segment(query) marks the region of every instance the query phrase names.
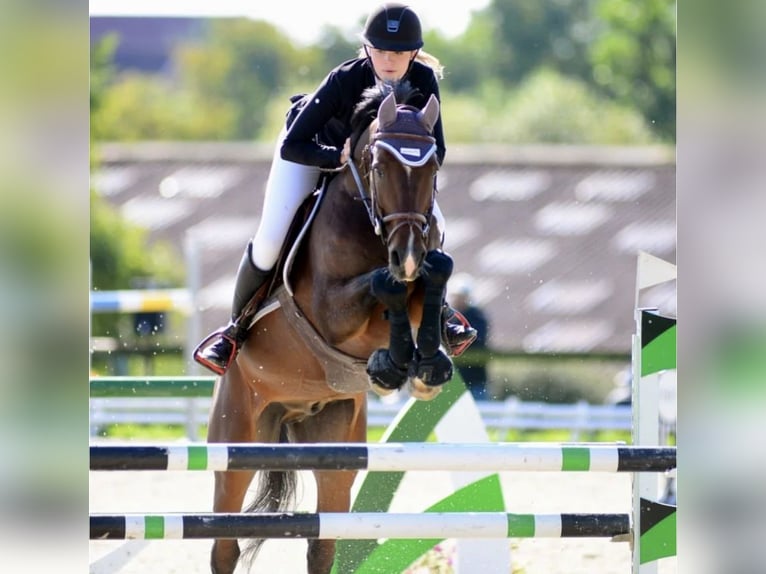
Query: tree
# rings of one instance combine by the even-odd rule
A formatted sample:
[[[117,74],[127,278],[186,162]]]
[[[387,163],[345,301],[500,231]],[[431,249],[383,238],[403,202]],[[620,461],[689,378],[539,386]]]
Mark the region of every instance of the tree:
[[[481,96],[483,104],[478,106],[476,97],[445,97],[444,111],[445,132],[449,134],[450,141],[478,141],[523,144],[538,143],[567,144],[626,145],[654,143],[656,137],[638,112],[600,97],[583,81],[565,76],[555,71],[541,68],[528,76],[516,90],[509,91],[496,84],[486,86]]]
[[[90,52],[90,104],[91,112],[100,108],[107,87],[113,80],[114,76],[113,57],[118,43],[118,39],[116,35],[107,35],[93,46]]]
[[[203,45],[184,45],[175,53],[182,86],[198,95],[203,102],[231,104],[234,115],[230,138],[243,140],[256,138],[267,120],[263,111],[270,98],[291,84],[298,83],[304,78],[311,75],[319,56],[312,50],[296,48],[283,33],[267,22],[238,18],[216,20],[211,23],[209,42]]]
[[[228,140],[235,131],[237,113],[235,102],[206,99],[197,91],[173,87],[162,77],[136,73],[124,75],[113,83],[100,98],[100,104],[91,114],[92,120],[91,124],[93,137],[98,141],[185,140]]]
[[[316,62],[317,69],[310,75],[310,79],[314,82],[320,81],[328,71],[345,61],[356,57],[360,45],[360,41],[355,39],[349,39],[343,31],[336,27],[329,26],[322,29],[316,47],[321,58]]]
[[[544,66],[570,76],[587,77],[589,71],[588,46],[594,32],[595,23],[591,11],[592,0],[493,0],[480,17],[489,19],[493,28],[492,37],[495,50],[491,56],[495,66],[494,75],[512,84],[520,81],[534,69]]]
[[[179,257],[169,245],[163,244],[148,245],[146,230],[131,224],[120,217],[119,213],[91,188],[90,193],[90,244],[91,288],[103,290],[130,288],[133,280],[137,278],[150,278],[171,285],[180,285],[183,281],[183,270],[177,263]],[[94,47],[91,53],[91,83],[90,88],[91,118],[97,118],[109,100],[108,85],[112,79],[113,73],[111,62],[116,42],[111,38]],[[113,316],[96,316],[92,322],[93,334],[109,333],[117,331],[117,319]],[[91,171],[98,169],[98,129],[92,120],[91,143]]]
[[[676,17],[674,0],[645,0],[641,2],[630,0],[598,0],[596,11],[604,26],[590,48],[590,60],[592,64],[594,80],[603,93],[626,105],[636,108],[664,139],[675,140],[676,64],[675,37]]]

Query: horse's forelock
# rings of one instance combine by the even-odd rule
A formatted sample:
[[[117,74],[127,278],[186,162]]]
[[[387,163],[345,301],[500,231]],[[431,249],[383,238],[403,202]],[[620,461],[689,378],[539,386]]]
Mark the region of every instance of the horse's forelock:
[[[403,81],[392,86],[387,84],[377,85],[367,89],[362,94],[361,99],[357,104],[354,109],[351,120],[351,126],[353,134],[367,128],[377,115],[378,108],[384,99],[393,91],[397,105],[402,104],[409,104],[419,96],[420,92],[407,81]]]

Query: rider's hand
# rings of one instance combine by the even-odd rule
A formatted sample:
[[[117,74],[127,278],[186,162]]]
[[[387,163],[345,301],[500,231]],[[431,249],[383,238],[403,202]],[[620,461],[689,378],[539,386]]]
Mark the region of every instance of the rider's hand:
[[[340,161],[341,165],[345,165],[348,161],[351,153],[350,148],[350,138],[347,138],[344,144],[344,146],[341,152]]]

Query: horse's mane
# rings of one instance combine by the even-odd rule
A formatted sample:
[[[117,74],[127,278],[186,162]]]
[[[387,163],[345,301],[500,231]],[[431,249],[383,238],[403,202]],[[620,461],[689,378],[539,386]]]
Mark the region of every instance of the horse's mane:
[[[397,105],[403,104],[412,105],[419,99],[423,99],[420,91],[412,86],[409,81],[404,81],[393,84],[384,83],[366,89],[362,94],[361,99],[355,106],[350,122],[352,130],[352,134],[359,135],[365,129],[366,129],[375,118],[379,107],[382,102],[393,91]]]

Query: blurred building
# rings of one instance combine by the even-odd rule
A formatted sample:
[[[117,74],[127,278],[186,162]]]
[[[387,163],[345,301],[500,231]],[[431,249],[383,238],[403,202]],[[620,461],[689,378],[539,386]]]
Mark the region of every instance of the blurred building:
[[[629,354],[632,334],[637,250],[642,250],[674,264],[676,255],[675,160],[672,148],[656,147],[643,148],[452,146],[439,176],[439,203],[447,219],[446,248],[455,258],[455,272],[468,272],[475,278],[474,301],[486,311],[492,323],[490,347],[501,352]],[[168,240],[176,244],[182,257],[185,234],[194,234],[199,250],[201,329],[206,334],[228,319],[234,276],[244,246],[256,229],[273,148],[247,143],[162,144],[102,145],[102,165],[93,177],[94,188],[119,209],[124,217],[149,229],[151,238]],[[664,312],[675,313],[675,283],[659,285],[651,299],[661,302]]]
[[[117,73],[131,70],[146,73],[172,75],[172,52],[175,46],[183,42],[192,42],[203,39],[211,18],[179,17],[104,17],[90,16],[90,41],[92,47],[107,36],[114,35],[118,36],[118,44],[114,56],[113,63]]]

